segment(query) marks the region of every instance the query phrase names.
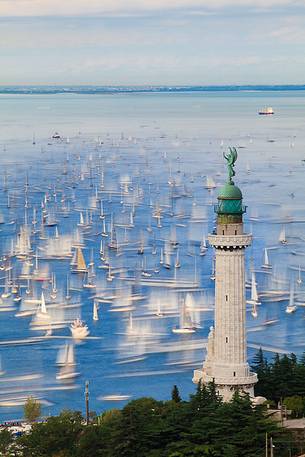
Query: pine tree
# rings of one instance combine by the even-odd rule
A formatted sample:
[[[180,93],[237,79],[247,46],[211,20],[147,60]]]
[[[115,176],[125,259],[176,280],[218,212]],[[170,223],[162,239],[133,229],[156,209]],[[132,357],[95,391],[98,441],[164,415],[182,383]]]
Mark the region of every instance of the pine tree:
[[[181,401],[180,393],[179,392],[177,385],[174,385],[172,391],[171,395],[172,401],[174,401],[176,403],[180,403]]]
[[[260,396],[268,396],[270,391],[270,366],[265,358],[263,352],[261,347],[253,359],[252,365],[252,369],[256,372],[258,377],[258,381],[255,387],[255,395]]]

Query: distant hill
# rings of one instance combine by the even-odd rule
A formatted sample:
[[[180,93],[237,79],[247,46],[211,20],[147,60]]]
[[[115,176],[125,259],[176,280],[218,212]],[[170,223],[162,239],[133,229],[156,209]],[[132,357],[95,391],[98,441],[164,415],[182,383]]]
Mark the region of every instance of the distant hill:
[[[41,86],[0,86],[0,94],[102,94],[125,93],[159,93],[200,92],[220,92],[253,91],[301,91],[305,90],[305,84],[303,85],[234,85],[212,86],[92,86]]]

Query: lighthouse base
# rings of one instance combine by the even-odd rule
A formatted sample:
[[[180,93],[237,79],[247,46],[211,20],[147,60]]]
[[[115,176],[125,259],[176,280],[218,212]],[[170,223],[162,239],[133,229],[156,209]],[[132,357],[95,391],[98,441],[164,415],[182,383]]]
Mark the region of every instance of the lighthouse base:
[[[239,391],[240,394],[249,394],[250,398],[254,398],[254,386],[257,381],[257,376],[255,373],[249,372],[249,375],[245,377],[218,378],[209,376],[204,370],[194,370],[193,381],[197,385],[200,381],[207,386],[211,382],[215,383],[217,392],[222,398],[223,402],[228,402],[233,398],[234,392]]]

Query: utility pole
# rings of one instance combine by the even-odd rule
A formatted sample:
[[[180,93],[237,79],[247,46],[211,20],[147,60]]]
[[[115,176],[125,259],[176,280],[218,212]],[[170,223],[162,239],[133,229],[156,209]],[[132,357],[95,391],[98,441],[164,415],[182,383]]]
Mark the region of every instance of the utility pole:
[[[86,381],[85,384],[85,397],[86,415],[86,425],[89,425],[89,381]]]
[[[273,451],[274,447],[273,444],[273,440],[271,436],[270,441],[270,457],[274,457],[274,453]]]
[[[265,438],[265,457],[268,457],[269,454],[268,449],[268,434],[266,431]]]

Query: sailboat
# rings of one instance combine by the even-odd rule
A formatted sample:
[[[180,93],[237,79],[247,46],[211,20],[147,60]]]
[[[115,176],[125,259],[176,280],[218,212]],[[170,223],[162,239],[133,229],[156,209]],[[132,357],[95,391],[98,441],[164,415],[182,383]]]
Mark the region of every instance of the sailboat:
[[[99,216],[101,220],[102,218],[102,221],[105,217],[103,205],[103,201],[101,198],[100,203],[100,214]]]
[[[99,319],[98,310],[99,308],[97,300],[94,300],[93,305],[93,319],[94,321],[98,321]]]
[[[56,281],[56,277],[55,273],[52,273],[52,290],[50,294],[50,297],[53,299],[55,299],[57,295]]]
[[[73,268],[71,270],[72,273],[86,273],[87,271],[87,269],[85,261],[82,250],[79,246],[76,250],[76,258],[72,260],[72,264]]]
[[[290,291],[289,302],[289,303],[286,308],[286,313],[290,314],[295,312],[297,310],[297,306],[294,303],[294,290],[293,283],[291,283]]]
[[[269,261],[268,250],[266,247],[264,250],[264,264],[262,266],[263,269],[272,269],[272,266]]]
[[[100,245],[100,249],[99,251],[101,260],[104,261],[105,259],[105,252],[104,247],[103,238],[101,238]]]
[[[280,243],[285,245],[286,244],[287,244],[286,234],[285,227],[284,225],[283,228],[281,230],[279,237],[279,241]]]
[[[9,298],[11,296],[10,285],[10,274],[11,270],[9,270],[6,272],[5,283],[4,290],[2,294],[1,293],[1,298]]]
[[[179,250],[177,250],[176,255],[175,268],[180,268],[181,266],[179,255]]]
[[[67,275],[66,282],[66,297],[65,297],[67,301],[71,299],[70,288],[70,280],[69,275]]]
[[[257,304],[258,303],[254,302],[252,308],[251,313],[254,318],[257,318],[258,315],[257,310]]]
[[[134,215],[133,211],[130,211],[129,223],[129,227],[132,228],[134,227]]]
[[[141,275],[144,277],[151,277],[151,273],[149,272],[147,268],[146,257],[143,257],[142,262]]]
[[[162,266],[164,262],[164,256],[163,249],[161,246],[160,253],[160,260],[159,262]]]
[[[216,185],[214,179],[210,176],[208,176],[207,175],[206,180],[205,188],[210,190],[211,189],[217,188],[216,187]]]
[[[75,364],[74,344],[66,344],[64,348],[60,348],[59,353],[57,359],[57,364],[61,367],[56,377],[57,380],[68,380],[73,379],[81,373],[75,372],[75,368],[76,362]]]
[[[108,268],[108,270],[106,278],[107,281],[111,282],[114,278],[115,277],[112,273],[111,270],[111,266],[109,263]]]
[[[103,221],[103,226],[101,234],[102,237],[108,237],[108,234],[106,228],[106,220],[104,216]]]
[[[192,296],[188,293],[185,298],[182,307],[180,315],[180,321],[179,326],[174,327],[172,330],[173,333],[182,334],[188,334],[195,333],[197,327],[196,327],[192,321],[191,313],[191,309],[193,306],[193,301]]]
[[[45,298],[43,293],[42,291],[40,303],[37,309],[36,314],[33,321],[33,325],[40,325],[48,323],[50,323],[51,316],[50,315],[47,310],[46,305]]]
[[[83,212],[80,212],[80,219],[78,224],[76,225],[79,227],[85,229],[89,228],[91,225],[91,224],[89,216],[88,209],[86,212],[86,221],[84,218]]]
[[[299,264],[298,273],[298,277],[296,281],[298,285],[302,284],[301,271],[301,267]]]
[[[96,288],[96,285],[94,281],[95,276],[94,264],[91,264],[88,270],[85,274],[84,282],[83,284],[83,288],[87,289],[91,289]]]
[[[170,240],[170,244],[175,250],[178,247],[179,243],[177,240],[176,227],[174,224],[173,226],[171,226]]]
[[[160,317],[164,316],[164,313],[162,313],[161,308],[161,301],[162,300],[158,299],[157,304],[157,310],[155,314],[156,314],[156,316]]]
[[[110,236],[110,240],[108,244],[109,249],[117,250],[118,248],[118,244],[116,235],[116,231],[114,225],[112,217],[111,219],[111,223]]]
[[[200,256],[202,256],[206,254],[207,250],[206,239],[204,235],[200,244]]]
[[[163,267],[167,269],[171,269],[171,257],[169,249],[169,246],[166,246],[164,250],[164,260]]]
[[[247,300],[247,303],[250,304],[255,305],[259,305],[261,304],[258,299],[257,287],[255,273],[256,272],[252,271],[251,280],[251,296],[250,300]]]
[[[212,272],[210,278],[211,280],[215,281],[216,277],[216,259],[214,255],[212,262]]]
[[[133,334],[135,332],[133,324],[133,319],[132,312],[130,312],[129,315],[128,322],[127,333],[129,334]]]

